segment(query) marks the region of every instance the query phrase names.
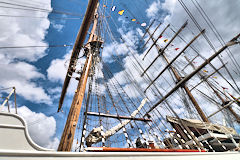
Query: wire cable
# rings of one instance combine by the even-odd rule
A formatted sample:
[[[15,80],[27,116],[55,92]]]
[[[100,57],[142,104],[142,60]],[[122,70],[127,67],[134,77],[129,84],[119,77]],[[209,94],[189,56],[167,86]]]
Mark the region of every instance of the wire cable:
[[[43,46],[0,46],[0,49],[14,49],[29,48],[42,48],[40,47],[47,48],[54,48],[61,47],[65,47],[74,46],[72,45],[45,45]]]
[[[38,17],[30,16],[26,16],[22,15],[24,16],[20,15],[0,15],[0,17],[9,17],[24,18],[42,18],[46,19],[46,18],[50,19],[59,20],[68,20],[66,19],[74,20],[78,20],[83,18],[72,18],[68,17],[70,18],[66,18],[62,17],[64,18],[52,17]]]

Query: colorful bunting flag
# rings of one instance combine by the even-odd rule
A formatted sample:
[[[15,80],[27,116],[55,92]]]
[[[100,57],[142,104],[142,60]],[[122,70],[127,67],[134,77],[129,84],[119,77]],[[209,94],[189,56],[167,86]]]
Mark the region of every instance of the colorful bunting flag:
[[[215,75],[213,78],[217,79],[217,77]]]
[[[169,39],[165,39],[164,42],[167,42],[168,40]]]
[[[162,38],[162,35],[159,37]]]
[[[181,48],[175,48],[176,51],[180,49]]]
[[[208,71],[207,70],[203,70],[203,72],[208,73]]]
[[[135,19],[131,19],[131,21],[135,22],[137,20]]]
[[[116,6],[112,6],[111,10],[113,11],[111,12],[114,12],[116,8]]]
[[[122,10],[118,12],[119,15],[123,15],[124,11],[125,10]]]
[[[106,8],[108,6],[104,5],[102,6]]]
[[[229,88],[223,87],[221,88],[224,90]]]
[[[148,24],[145,23],[142,23],[141,26],[144,27]]]

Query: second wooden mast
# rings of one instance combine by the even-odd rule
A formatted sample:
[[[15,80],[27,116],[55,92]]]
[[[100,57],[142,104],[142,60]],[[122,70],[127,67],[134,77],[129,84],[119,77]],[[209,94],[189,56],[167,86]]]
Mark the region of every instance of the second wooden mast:
[[[98,4],[95,9],[95,12],[93,20],[93,24],[91,32],[87,43],[85,46],[85,51],[86,59],[77,88],[72,103],[68,116],[62,136],[58,147],[58,151],[71,151],[72,146],[74,138],[76,128],[80,113],[85,91],[88,78],[91,71],[93,61],[95,56],[98,56],[99,52],[99,50],[95,49],[100,47],[102,43],[103,42],[99,40],[99,38],[95,33],[97,27],[98,19],[98,12],[97,14]]]

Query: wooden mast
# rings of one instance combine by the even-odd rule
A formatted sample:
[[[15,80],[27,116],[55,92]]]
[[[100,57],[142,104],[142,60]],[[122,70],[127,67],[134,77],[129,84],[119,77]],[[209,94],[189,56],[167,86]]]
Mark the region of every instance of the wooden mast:
[[[152,79],[152,81],[145,90],[146,93],[146,90],[160,77],[177,59],[177,58],[181,56],[185,51],[198,37],[206,31],[204,30],[202,30],[199,34],[192,39],[184,48],[184,49],[181,50],[178,54],[178,55],[173,58],[164,68],[156,77],[153,81]]]
[[[224,100],[224,99],[219,93],[212,85],[208,80],[209,79],[205,79],[205,81],[207,84],[213,91],[221,101],[222,102],[222,106],[226,105],[227,104],[231,102],[226,103],[228,102]],[[233,110],[231,105],[230,104],[227,108],[232,114],[236,119],[237,122],[240,123],[240,118],[238,114]],[[192,67],[193,69],[197,69],[196,68],[192,62],[190,62],[190,60],[185,56],[184,56],[185,58],[189,63]],[[204,76],[200,73],[198,73],[202,79]]]
[[[184,84],[183,83],[183,87],[189,97],[196,109],[201,118],[204,122],[209,122],[208,118],[206,116],[200,107],[190,91],[188,87]],[[175,68],[174,67],[170,65],[171,66],[169,66],[172,71],[178,82],[182,80],[182,79]],[[163,53],[162,55],[163,57],[167,63],[168,64],[170,64],[169,60],[167,58]],[[157,45],[156,46],[158,50],[160,50],[162,49]],[[151,35],[149,31],[148,30],[149,35]],[[151,39],[154,41],[154,38]]]
[[[99,0],[89,0],[88,6],[83,20],[76,39],[73,49],[71,57],[69,64],[68,71],[65,78],[59,102],[58,111],[58,112],[61,110],[65,95],[67,91],[68,86],[72,75],[75,70],[76,62],[83,45],[86,38],[86,36],[91,24],[95,9],[97,7],[98,1]]]
[[[170,42],[174,42],[172,41],[181,33],[183,29],[187,26],[188,22],[186,21],[174,35],[169,41],[163,49],[162,50],[159,46],[158,54],[150,64],[144,71],[141,76],[143,76],[146,72],[156,61],[161,55],[163,55],[168,46],[172,43]],[[154,44],[155,46],[158,40],[162,35],[162,33],[161,33],[157,40],[155,40],[153,44],[152,45],[153,47]],[[150,52],[151,48],[151,47],[150,47],[146,54],[145,53],[144,57]],[[169,27],[169,24],[168,24],[166,28],[162,31],[166,31],[164,30],[168,28],[167,27]],[[151,37],[150,31],[149,34]],[[154,40],[153,36],[152,39],[153,40]]]
[[[63,133],[61,139],[60,143],[58,147],[58,151],[71,151],[72,144],[74,139],[75,132],[80,113],[86,87],[87,81],[92,64],[94,54],[95,54],[91,44],[93,42],[97,42],[97,35],[96,37],[95,32],[97,25],[98,18],[97,11],[97,6],[99,5],[96,5],[95,10],[94,22],[89,38],[88,42],[85,47],[87,50],[87,56],[83,70],[75,93],[72,103],[68,116]],[[90,21],[92,20],[91,18]]]
[[[185,77],[178,82],[174,88],[173,88],[163,97],[150,108],[145,115],[145,116],[147,115],[155,108],[161,103],[169,97],[173,93],[179,88],[181,87],[190,79],[195,75],[208,64],[214,59],[227,48],[231,46],[235,45],[239,43],[238,38],[240,37],[240,33],[232,39],[225,45],[216,52],[202,63],[201,65],[196,68],[196,70],[195,70]]]

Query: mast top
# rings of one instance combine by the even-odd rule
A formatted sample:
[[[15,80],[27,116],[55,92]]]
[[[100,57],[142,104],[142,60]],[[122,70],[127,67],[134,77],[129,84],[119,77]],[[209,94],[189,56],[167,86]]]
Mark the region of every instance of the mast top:
[[[89,0],[88,6],[83,20],[76,39],[73,49],[69,65],[68,69],[64,82],[59,102],[58,111],[58,112],[61,110],[62,106],[67,90],[68,86],[70,82],[73,71],[76,65],[76,59],[77,59],[84,42],[91,23],[94,16],[95,11],[98,5],[98,0]]]

